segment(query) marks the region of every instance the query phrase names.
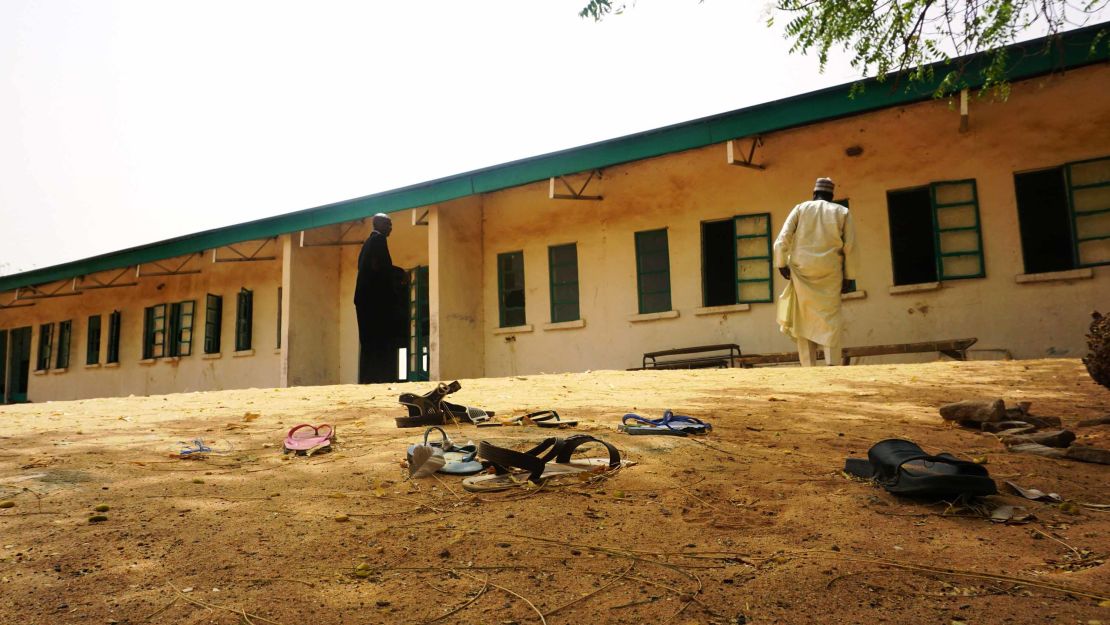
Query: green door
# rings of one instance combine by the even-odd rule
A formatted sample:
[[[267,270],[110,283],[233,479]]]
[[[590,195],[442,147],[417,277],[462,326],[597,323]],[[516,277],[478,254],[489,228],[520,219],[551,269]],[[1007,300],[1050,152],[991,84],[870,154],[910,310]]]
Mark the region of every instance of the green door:
[[[9,334],[7,365],[7,382],[6,386],[7,396],[6,403],[15,403],[26,402],[30,372],[32,327],[12,329]]]
[[[419,266],[409,271],[409,341],[407,371],[407,381],[429,381],[429,291],[427,266]]]

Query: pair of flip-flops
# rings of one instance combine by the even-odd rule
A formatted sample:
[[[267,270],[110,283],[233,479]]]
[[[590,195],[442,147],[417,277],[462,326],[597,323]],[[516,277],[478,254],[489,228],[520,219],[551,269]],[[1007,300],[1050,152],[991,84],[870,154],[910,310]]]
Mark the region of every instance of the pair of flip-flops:
[[[477,448],[474,444],[456,445],[442,428],[434,426],[425,430],[423,443],[410,445],[407,451],[408,466],[411,477],[426,477],[438,472],[453,475],[472,475],[481,471],[485,468],[483,464],[475,459],[477,454]],[[429,436],[433,430],[441,434],[441,440],[429,442]]]
[[[712,430],[712,425],[696,418],[683,415],[676,415],[669,409],[664,412],[663,417],[658,419],[649,419],[633,413],[625,414],[618,430],[631,435],[666,435],[683,437],[692,434],[705,434]]]
[[[461,390],[461,385],[457,380],[449,384],[439,383],[436,388],[422,395],[411,393],[404,393],[399,396],[399,403],[406,406],[409,415],[395,418],[396,425],[400,428],[443,425],[460,422],[478,424],[488,422],[496,413],[479,408],[452,403],[444,400],[446,396]]]
[[[888,439],[875,444],[868,452],[868,459],[852,458],[846,459],[844,470],[848,474],[873,481],[892,493],[901,495],[946,497],[963,495],[968,496],[983,496],[997,494],[997,489],[986,468],[976,463],[960,460],[947,453],[932,455],[925,453],[921,447],[912,442],[899,439]]]
[[[578,425],[578,420],[562,420],[557,411],[553,410],[542,410],[511,418],[506,421],[491,420],[483,423],[479,423],[477,427],[498,427],[506,425],[514,426],[533,425],[543,428],[560,429],[573,427]]]
[[[335,428],[329,424],[314,426],[310,424],[302,424],[292,427],[286,436],[283,446],[284,451],[300,454],[311,454],[329,448],[335,440]]]
[[[473,492],[483,492],[505,490],[530,482],[537,485],[574,476],[580,477],[586,473],[605,473],[631,464],[626,460],[622,460],[620,453],[615,447],[607,442],[588,435],[575,435],[565,439],[553,437],[546,439],[537,446],[522,452],[496,446],[484,440],[478,445],[478,458],[494,468],[495,473],[465,478],[462,482],[463,489]],[[605,448],[608,457],[580,458],[571,457],[581,446],[589,443],[597,443]]]

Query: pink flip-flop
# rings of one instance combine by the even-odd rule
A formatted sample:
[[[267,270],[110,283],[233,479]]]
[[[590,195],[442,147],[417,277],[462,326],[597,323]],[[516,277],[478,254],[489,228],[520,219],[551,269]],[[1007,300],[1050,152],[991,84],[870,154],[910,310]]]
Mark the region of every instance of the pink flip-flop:
[[[326,424],[315,426],[308,424],[301,424],[292,428],[287,435],[284,444],[286,450],[295,452],[312,450],[317,448],[330,446],[335,436],[335,430],[333,426]]]

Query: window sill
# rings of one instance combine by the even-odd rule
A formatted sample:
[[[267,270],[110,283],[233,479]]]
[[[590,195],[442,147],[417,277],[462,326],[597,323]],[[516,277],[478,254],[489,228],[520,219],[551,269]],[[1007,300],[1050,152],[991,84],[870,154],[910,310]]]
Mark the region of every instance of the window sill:
[[[697,316],[703,316],[721,314],[725,314],[750,311],[751,307],[750,304],[743,303],[738,304],[704,307],[695,308],[693,313]]]
[[[86,363],[84,366],[85,369],[92,369],[101,368],[102,365],[99,363]]]
[[[545,331],[563,330],[572,329],[583,328],[586,324],[584,319],[579,319],[570,321],[547,323],[542,326]]]
[[[841,294],[841,300],[851,300],[864,299],[868,296],[865,290],[857,290],[850,292]]]
[[[103,364],[104,368],[119,368],[120,364],[119,362],[109,362],[111,363],[107,363]]]
[[[152,358],[149,359],[143,359],[139,361],[140,366],[141,365],[148,366],[153,365],[157,363],[158,359]]]
[[[1030,274],[1020,274],[1015,277],[1015,281],[1020,284],[1059,281],[1068,281],[1093,278],[1093,268],[1081,268],[1071,270]]]
[[[628,316],[628,321],[636,323],[639,322],[651,321],[665,319],[671,319],[679,317],[679,310],[671,310],[669,311],[665,311],[652,313],[636,314]]]
[[[54,374],[59,374],[66,373],[68,369],[68,367],[64,368],[59,368],[51,369],[51,373]]]
[[[47,374],[49,372],[46,370],[34,370],[32,373],[37,376],[43,376]]]
[[[255,355],[255,350],[253,349],[246,350],[236,351],[232,353],[232,357],[236,358],[249,357]]]
[[[218,352],[216,353],[207,353],[202,355],[201,358],[205,360],[211,360],[218,359],[222,358],[222,353]]]
[[[176,364],[180,361],[181,357],[175,356],[170,357],[166,357],[160,360],[163,362],[172,364]]]
[[[516,334],[533,332],[534,328],[532,324],[526,324],[526,325],[507,327],[497,328],[492,332],[496,335]]]
[[[283,349],[279,347],[274,349],[273,353],[278,355],[282,354],[283,350]]]
[[[908,293],[912,293],[938,290],[942,287],[942,283],[938,281],[936,282],[932,282],[916,284],[893,286],[889,287],[889,294],[894,295]]]

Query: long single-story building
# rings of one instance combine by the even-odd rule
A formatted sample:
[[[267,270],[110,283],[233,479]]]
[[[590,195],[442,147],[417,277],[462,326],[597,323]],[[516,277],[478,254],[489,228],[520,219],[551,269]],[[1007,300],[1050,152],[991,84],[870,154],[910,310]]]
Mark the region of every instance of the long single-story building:
[[[704,344],[738,344],[746,354],[793,350],[775,323],[776,301],[785,283],[772,266],[770,246],[792,206],[809,197],[815,177],[831,176],[856,225],[862,267],[853,292],[845,294],[845,347],[977,337],[971,358],[1081,356],[1090,312],[1110,303],[1110,57],[1105,42],[1094,48],[1098,26],[1012,46],[1011,92],[1005,101],[973,97],[931,98],[931,85],[908,91],[894,82],[868,81],[859,95],[846,85],[313,209],[277,216],[0,278],[0,399],[13,402],[237,388],[353,383],[358,380],[358,332],[352,301],[359,247],[370,232],[369,215],[390,212],[396,225],[389,240],[394,262],[410,272],[410,348],[399,352],[399,377],[423,380],[635,367],[644,352]],[[972,89],[983,57],[964,58]],[[879,363],[936,357],[920,354],[869,359]]]

